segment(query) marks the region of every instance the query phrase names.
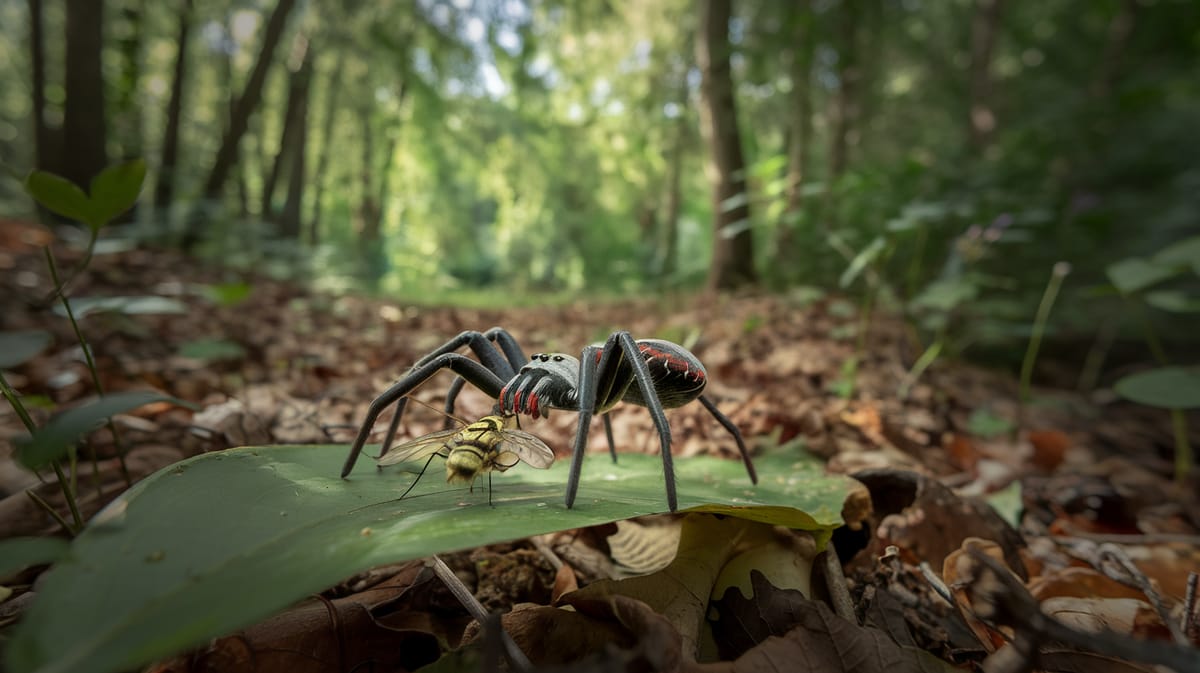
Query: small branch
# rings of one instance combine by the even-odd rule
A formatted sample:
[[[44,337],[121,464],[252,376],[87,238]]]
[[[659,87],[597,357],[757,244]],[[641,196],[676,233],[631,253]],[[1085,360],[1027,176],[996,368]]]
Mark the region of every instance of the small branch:
[[[432,557],[431,566],[435,573],[447,588],[474,619],[482,625],[487,624],[491,616],[458,577],[437,555]],[[510,662],[516,670],[526,673],[533,671],[533,664],[520,649],[508,634],[501,628],[500,633],[504,647]]]
[[[30,489],[25,491],[27,497],[54,519],[67,533],[73,536],[75,533],[75,529],[47,502]]]

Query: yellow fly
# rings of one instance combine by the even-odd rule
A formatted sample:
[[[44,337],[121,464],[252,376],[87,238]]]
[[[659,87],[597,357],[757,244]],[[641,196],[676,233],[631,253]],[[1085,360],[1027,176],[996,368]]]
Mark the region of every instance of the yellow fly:
[[[481,474],[496,471],[503,472],[522,461],[537,469],[546,469],[554,462],[554,453],[541,439],[516,427],[517,416],[490,415],[457,429],[449,429],[428,434],[396,446],[378,459],[378,466],[385,466],[429,456],[426,466],[436,455],[446,458],[447,483],[469,483],[473,492],[473,484]],[[400,498],[408,494],[420,479],[420,474]]]

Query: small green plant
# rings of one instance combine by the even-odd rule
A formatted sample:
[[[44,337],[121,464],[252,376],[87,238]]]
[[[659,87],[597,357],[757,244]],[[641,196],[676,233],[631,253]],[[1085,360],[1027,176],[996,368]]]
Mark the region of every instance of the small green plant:
[[[1021,427],[1025,408],[1031,398],[1032,375],[1040,346],[1050,314],[1065,277],[1070,273],[1070,264],[1061,260],[1053,266],[1051,275],[1037,310],[1025,354],[1021,365],[1017,414],[1017,421],[1012,428],[1013,440]]]
[[[1110,264],[1105,271],[1113,287],[1133,308],[1140,322],[1147,347],[1159,367],[1125,377],[1116,382],[1114,389],[1119,395],[1135,402],[1168,410],[1171,416],[1175,445],[1175,473],[1178,480],[1186,480],[1192,468],[1193,456],[1189,441],[1185,410],[1200,408],[1200,368],[1175,366],[1171,363],[1147,313],[1146,306],[1173,313],[1200,313],[1200,298],[1182,288],[1149,290],[1166,282],[1200,277],[1200,236],[1195,236],[1165,247],[1150,258],[1130,257]]]
[[[80,262],[65,276],[60,273],[51,249],[47,246],[44,251],[53,286],[51,298],[58,300],[81,348],[99,400],[76,407],[38,429],[19,394],[0,376],[0,390],[30,433],[30,438],[16,441],[18,461],[36,471],[49,466],[54,472],[72,517],[70,524],[31,490],[26,492],[70,533],[75,534],[84,526],[76,501],[77,443],[98,421],[106,419],[117,447],[121,470],[127,484],[132,483],[125,461],[120,435],[110,416],[158,399],[170,399],[155,393],[126,393],[106,396],[89,344],[80,327],[76,313],[67,295],[66,286],[90,263],[101,228],[132,207],[140,193],[145,174],[144,162],[136,160],[106,168],[91,182],[90,195],[68,180],[44,171],[35,171],[23,182],[26,192],[48,210],[86,225],[90,233],[86,251]],[[7,354],[0,367],[16,366],[33,357],[49,343],[49,334],[25,332],[0,335],[1,350]],[[93,453],[93,475],[98,474]],[[67,470],[63,466],[64,457],[68,460]]]

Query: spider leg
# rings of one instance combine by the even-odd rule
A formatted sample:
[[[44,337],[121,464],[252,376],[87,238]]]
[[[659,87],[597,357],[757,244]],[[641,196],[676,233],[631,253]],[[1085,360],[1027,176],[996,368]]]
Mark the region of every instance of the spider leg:
[[[431,358],[424,358],[421,365],[415,367],[398,382],[384,392],[370,404],[366,418],[353,444],[342,469],[341,475],[344,479],[351,471],[379,415],[388,407],[401,401],[408,394],[443,369],[448,369],[459,375],[491,397],[497,397],[505,382],[498,374],[487,366],[458,353],[446,352]]]
[[[597,410],[606,411],[619,400],[630,383],[623,368],[627,363],[642,394],[642,398],[654,421],[660,440],[669,511],[677,511],[677,498],[673,467],[673,458],[670,452],[671,440],[670,428],[647,366],[634,339],[627,331],[618,331],[610,336],[602,349],[592,346],[585,347],[580,357],[579,398],[579,418],[574,445],[565,501],[568,508],[572,506],[577,492],[591,419]]]
[[[409,371],[417,369],[442,355],[456,351],[466,344],[485,367],[501,378],[507,380],[512,378],[517,370],[524,362],[524,355],[514,337],[501,327],[494,327],[483,333],[469,330],[462,332],[416,362]],[[397,404],[382,445],[382,452],[385,453],[391,447],[403,416],[407,403],[406,399],[400,399]],[[451,387],[446,404],[447,414],[453,415],[455,401],[463,386],[462,377],[457,377]],[[492,343],[499,343],[507,360],[501,357]],[[451,428],[451,421],[447,417],[444,427]],[[519,357],[521,364],[515,364],[514,357]],[[453,387],[457,384],[457,390]]]
[[[585,452],[590,424],[596,404],[596,379],[597,359],[600,349],[594,346],[588,346],[583,349],[580,360],[580,373],[578,387],[579,409],[577,430],[573,446],[572,461],[569,470],[567,488],[565,496],[565,505],[569,510],[573,505],[579,485],[583,457]]]
[[[507,373],[496,372],[502,378],[511,379],[519,369],[527,363],[528,359],[514,337],[506,330],[500,327],[493,327],[483,333],[483,337],[500,348],[506,357],[511,369]],[[460,377],[456,377],[448,390],[444,409],[447,416],[444,425],[445,430],[453,426],[451,418],[455,413],[456,401],[466,381]]]
[[[602,418],[604,428],[612,462],[615,464],[617,461],[617,455],[615,449],[615,445],[610,418],[606,413]]]
[[[726,430],[730,432],[738,446],[744,465],[753,484],[758,484],[758,477],[750,456],[739,429],[729,418],[719,411],[715,404],[705,396],[701,395],[698,398],[701,403]]]
[[[609,348],[614,339],[620,347],[625,360],[631,365],[634,379],[639,386],[644,404],[649,411],[659,434],[664,472],[664,477],[669,509],[672,513],[677,510],[677,497],[671,450],[672,441],[670,427],[647,365],[635,340],[628,331],[620,331],[611,335],[605,349]],[[613,366],[619,366],[619,362],[615,362]]]

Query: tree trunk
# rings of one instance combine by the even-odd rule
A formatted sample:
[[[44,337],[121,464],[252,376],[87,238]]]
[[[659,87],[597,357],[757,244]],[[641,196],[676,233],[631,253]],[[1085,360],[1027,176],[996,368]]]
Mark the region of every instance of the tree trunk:
[[[1096,99],[1101,100],[1109,96],[1122,63],[1129,40],[1136,22],[1138,7],[1138,0],[1125,0],[1110,21],[1107,40],[1101,60],[1088,92]]]
[[[105,105],[103,71],[101,65],[102,50],[103,0],[67,0],[66,27],[65,104],[63,124],[63,153],[59,166],[63,176],[87,190],[90,180],[107,165]]]
[[[322,209],[322,202],[335,131],[342,75],[345,61],[345,49],[339,49],[336,61],[330,73],[329,80],[325,93],[325,106],[321,132],[321,148],[312,178],[315,190],[306,238],[309,245],[316,245],[319,240]]]
[[[225,134],[203,189],[203,199],[211,203],[219,200],[227,179],[237,164],[239,144],[249,125],[249,121],[260,100],[267,73],[272,61],[272,56],[282,36],[287,19],[297,0],[278,0],[266,26],[261,51],[241,94],[237,99]],[[192,250],[203,235],[199,230],[204,220],[204,209],[207,204],[202,204],[189,220],[182,244],[183,250]]]
[[[990,144],[997,122],[993,109],[991,63],[1000,20],[1002,0],[976,0],[971,24],[971,55],[969,71],[969,146],[975,154],[981,154]]]
[[[732,13],[731,0],[706,0],[701,4],[698,37],[696,47],[697,61],[701,74],[701,128],[709,144],[712,158],[708,171],[712,185],[714,216],[713,253],[708,281],[709,288],[715,290],[731,289],[755,283],[752,232],[750,226],[750,210],[746,190],[745,167],[736,113],[735,94],[730,65],[729,23]]]
[[[271,163],[271,169],[264,181],[261,206],[261,213],[264,220],[273,222],[276,218],[274,199],[277,184],[284,171],[294,160],[293,153],[297,148],[304,131],[301,125],[301,116],[306,116],[307,93],[311,70],[309,66],[308,41],[302,33],[298,33],[294,41],[291,60],[299,60],[298,66],[289,74],[287,98],[285,108],[284,119],[277,151]]]
[[[167,107],[167,115],[162,148],[162,155],[154,195],[155,208],[162,219],[168,211],[174,198],[178,152],[179,133],[186,77],[186,58],[194,0],[181,0],[177,38],[177,51],[172,78],[172,85]]]
[[[804,183],[808,176],[808,168],[811,154],[812,124],[812,95],[811,78],[815,41],[813,37],[813,15],[810,2],[798,2],[792,6],[795,10],[789,17],[794,24],[795,45],[791,54],[792,112],[789,129],[786,205],[784,218],[778,230],[775,258],[781,262],[797,258],[796,243],[796,229],[799,225],[803,208],[802,202]]]
[[[144,11],[144,0],[122,0],[120,12],[124,25],[124,32],[116,41],[121,57],[121,73],[115,101],[116,117],[114,127],[124,158],[142,157],[142,140],[143,124],[138,92],[140,79],[143,38],[142,22]]]
[[[45,111],[46,105],[45,94],[46,72],[42,0],[28,0],[28,9],[30,17],[30,50],[32,101],[31,115],[33,120],[34,164],[37,169],[58,171],[51,157],[57,156],[51,151],[50,130],[46,123]]]
[[[312,71],[312,55],[310,46],[305,55],[300,67],[293,76],[288,99],[288,117],[293,126],[293,132],[290,139],[291,147],[288,151],[290,159],[288,187],[284,206],[279,216],[279,228],[281,235],[285,238],[299,241],[301,234],[301,208],[306,177],[306,171],[308,128],[308,102]]]
[[[678,230],[678,222],[682,205],[682,179],[687,129],[686,118],[681,111],[677,122],[676,136],[670,157],[665,211],[661,225],[659,248],[658,276],[662,279],[670,279],[675,273],[677,268]]]
[[[849,147],[858,112],[858,102],[857,98],[860,73],[857,39],[859,15],[858,0],[843,0],[837,14],[839,39],[838,54],[838,73],[839,85],[833,97],[830,114],[831,140],[828,181],[831,188],[826,194],[832,194],[832,185],[844,172],[848,164]]]

